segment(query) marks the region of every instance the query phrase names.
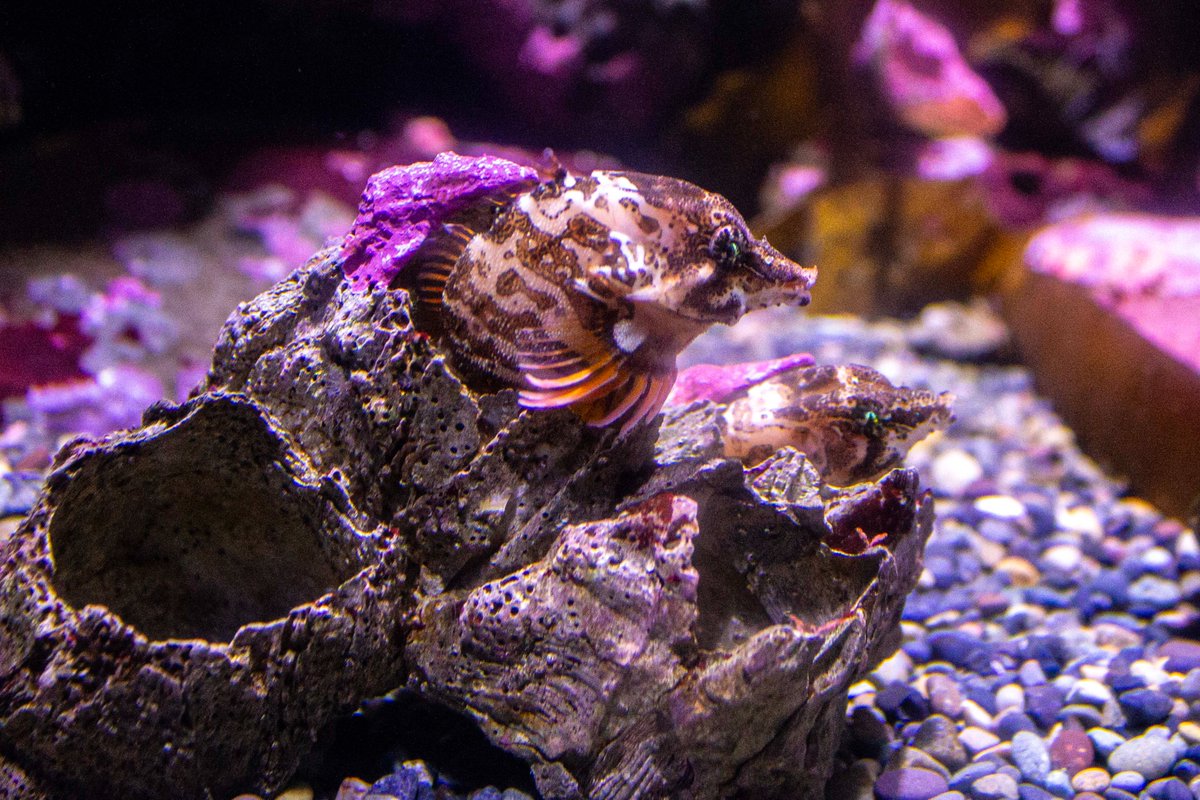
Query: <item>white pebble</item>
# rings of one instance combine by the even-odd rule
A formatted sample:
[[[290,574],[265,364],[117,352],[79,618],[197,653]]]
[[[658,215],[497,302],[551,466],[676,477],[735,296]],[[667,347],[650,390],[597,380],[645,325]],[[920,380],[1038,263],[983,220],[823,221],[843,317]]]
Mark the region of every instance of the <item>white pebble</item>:
[[[983,468],[975,457],[962,449],[952,449],[939,454],[933,462],[930,473],[932,484],[936,490],[951,496],[959,496],[973,483],[983,476]]]
[[[1025,693],[1020,684],[1012,683],[1003,686],[996,692],[995,699],[997,709],[997,713],[1008,708],[1024,709],[1025,703]]]
[[[1026,507],[1019,499],[1006,495],[986,495],[975,500],[974,505],[977,510],[992,517],[1011,520],[1021,519],[1026,513]]]

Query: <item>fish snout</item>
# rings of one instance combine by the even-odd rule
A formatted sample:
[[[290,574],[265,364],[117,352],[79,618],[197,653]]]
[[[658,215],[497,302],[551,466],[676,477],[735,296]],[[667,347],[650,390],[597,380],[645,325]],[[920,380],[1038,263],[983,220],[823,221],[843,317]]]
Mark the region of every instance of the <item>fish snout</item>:
[[[752,249],[753,257],[750,266],[751,271],[762,281],[761,291],[774,297],[773,303],[786,304],[807,305],[811,298],[809,293],[817,278],[817,267],[805,267],[790,259],[763,240],[757,240]]]

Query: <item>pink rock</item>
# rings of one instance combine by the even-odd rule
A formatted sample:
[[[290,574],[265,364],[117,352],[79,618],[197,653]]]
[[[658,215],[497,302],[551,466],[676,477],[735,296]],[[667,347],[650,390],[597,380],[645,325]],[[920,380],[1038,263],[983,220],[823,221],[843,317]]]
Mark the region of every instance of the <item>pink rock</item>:
[[[719,402],[736,392],[758,383],[784,371],[799,367],[811,366],[816,362],[810,354],[802,353],[776,359],[728,365],[697,365],[680,372],[666,405],[681,405],[703,399]]]
[[[1195,456],[1195,442],[1200,441],[1200,218],[1172,218],[1133,214],[1102,214],[1082,217],[1047,228],[1032,239],[1026,250],[1027,273],[1005,300],[1005,313],[1023,357],[1068,423],[1076,430],[1086,451],[1128,477],[1134,491],[1172,514],[1184,516],[1200,489],[1200,463]]]
[[[965,61],[951,33],[944,25],[900,0],[878,0],[866,22],[855,51],[858,61],[871,64],[881,91],[897,117],[910,128],[929,136],[990,136],[999,133],[1008,121],[1005,109],[989,86]]]
[[[432,230],[458,212],[490,194],[525,184],[533,184],[537,177],[535,170],[504,159],[486,156],[471,158],[452,153],[441,153],[432,161],[385,169],[370,178],[361,200],[356,221],[343,247],[344,269],[357,289],[375,282],[387,284],[398,273],[423,243]]]

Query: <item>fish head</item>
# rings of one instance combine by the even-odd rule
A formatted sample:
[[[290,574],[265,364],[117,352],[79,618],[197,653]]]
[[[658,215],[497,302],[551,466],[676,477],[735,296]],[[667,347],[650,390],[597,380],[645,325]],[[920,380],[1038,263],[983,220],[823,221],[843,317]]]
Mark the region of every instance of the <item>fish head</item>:
[[[608,260],[593,260],[589,267],[589,279],[599,283],[615,281],[624,300],[698,324],[733,323],[746,312],[774,305],[807,305],[816,275],[815,267],[802,267],[750,232],[746,221],[726,198],[680,179],[629,172],[591,173],[601,192],[609,192],[602,221],[609,227],[617,256]]]

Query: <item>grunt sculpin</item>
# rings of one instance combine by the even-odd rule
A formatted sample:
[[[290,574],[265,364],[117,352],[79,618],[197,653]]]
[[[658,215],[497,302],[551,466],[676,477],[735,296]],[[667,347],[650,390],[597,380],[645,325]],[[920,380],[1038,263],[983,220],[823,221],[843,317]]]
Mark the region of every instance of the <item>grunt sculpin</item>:
[[[913,444],[950,424],[953,395],[895,386],[873,368],[854,364],[839,366],[807,366],[774,374],[746,388],[736,399],[729,400],[721,415],[726,454],[752,466],[787,445],[804,452],[827,483],[843,486],[873,479],[901,463]]]
[[[592,426],[620,425],[622,433],[659,412],[676,379],[676,354],[714,322],[732,324],[746,312],[772,305],[807,305],[817,270],[800,266],[749,233],[745,220],[726,199],[681,180],[632,172],[600,171],[575,176],[560,167],[551,178],[493,199],[487,208],[444,225],[412,273],[421,311],[441,335],[460,371],[499,385],[517,388],[520,405],[529,408],[570,407]]]

